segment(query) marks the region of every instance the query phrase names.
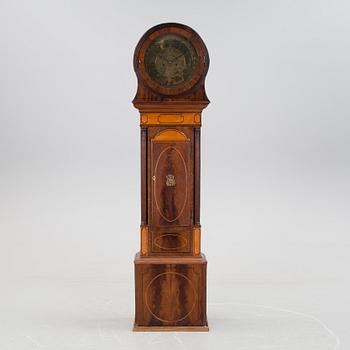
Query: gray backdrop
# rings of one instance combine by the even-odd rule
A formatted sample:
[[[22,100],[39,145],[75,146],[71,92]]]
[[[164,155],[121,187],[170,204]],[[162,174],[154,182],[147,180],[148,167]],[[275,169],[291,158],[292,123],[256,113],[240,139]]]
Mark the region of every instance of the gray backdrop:
[[[211,61],[206,83],[207,93],[211,103],[203,113],[202,146],[202,247],[209,261],[209,319],[211,305],[218,318],[223,313],[214,309],[215,305],[238,302],[291,309],[323,320],[334,334],[324,349],[350,348],[349,309],[350,188],[349,184],[350,114],[349,88],[350,76],[350,2],[346,0],[190,1],[87,1],[1,0],[0,5],[0,287],[0,320],[4,328],[2,349],[34,349],[35,345],[50,349],[75,348],[73,342],[47,337],[44,329],[33,328],[33,324],[50,326],[53,334],[57,328],[54,320],[61,314],[61,331],[75,317],[59,313],[74,295],[83,307],[109,287],[110,295],[97,301],[95,307],[100,319],[118,317],[118,305],[125,305],[125,321],[110,325],[111,329],[125,328],[124,336],[128,336],[133,316],[133,256],[139,247],[140,198],[139,173],[139,114],[131,103],[136,91],[136,79],[132,65],[133,50],[142,34],[153,25],[171,21],[187,24],[199,33],[208,47]],[[231,311],[217,324],[213,318],[211,337],[236,312],[236,324],[252,329],[244,309]],[[106,344],[84,338],[86,348],[106,349]],[[84,291],[95,285],[102,286],[84,301]],[[80,314],[78,306],[76,320],[94,319],[93,313]],[[167,346],[182,349],[188,338]],[[107,317],[101,303],[114,305]],[[242,344],[242,348],[257,349],[255,345]],[[285,343],[292,344],[292,334]],[[57,299],[64,292],[65,300]],[[308,348],[321,349],[319,344]],[[81,330],[78,320],[74,327]]]

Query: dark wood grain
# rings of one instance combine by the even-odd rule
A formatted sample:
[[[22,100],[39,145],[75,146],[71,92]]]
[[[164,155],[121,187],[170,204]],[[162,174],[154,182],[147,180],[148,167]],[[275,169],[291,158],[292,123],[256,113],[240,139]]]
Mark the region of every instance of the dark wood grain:
[[[150,126],[148,129],[148,158],[150,179],[149,184],[149,202],[148,213],[150,229],[163,227],[165,231],[169,228],[173,228],[178,226],[191,228],[193,220],[193,184],[194,180],[193,161],[193,127],[187,126],[175,127],[173,126],[157,127]],[[175,175],[176,186],[166,186],[166,175]],[[182,134],[181,138],[176,135]]]
[[[207,263],[204,256],[194,259],[172,259],[168,258],[148,259],[137,256],[135,260],[136,308],[135,326],[151,327],[158,326],[174,326],[178,327],[191,326],[198,326],[207,327],[206,308],[206,267]]]
[[[191,215],[190,204],[192,201],[192,173],[190,170],[191,141],[155,141],[151,143],[151,158],[152,170],[151,174],[152,180],[152,209],[151,226],[168,225],[191,225]]]
[[[192,251],[193,239],[192,229],[188,227],[168,227],[165,229],[161,227],[157,228],[153,227],[151,230],[151,247],[150,256],[180,256],[178,255],[187,256],[192,255]]]

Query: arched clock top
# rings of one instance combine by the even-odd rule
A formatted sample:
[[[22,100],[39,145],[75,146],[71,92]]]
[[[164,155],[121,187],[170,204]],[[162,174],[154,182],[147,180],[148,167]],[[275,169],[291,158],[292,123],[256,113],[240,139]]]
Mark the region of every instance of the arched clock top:
[[[175,110],[179,108],[186,109],[186,104],[190,104],[189,110],[193,110],[201,111],[209,102],[205,90],[205,79],[209,66],[209,57],[207,49],[201,37],[191,28],[185,25],[176,23],[165,23],[153,27],[144,34],[137,45],[134,54],[134,69],[138,79],[138,87],[136,95],[133,101],[136,108],[143,110],[151,105],[153,110],[154,103],[157,103],[160,108],[159,102],[163,102],[163,107]]]

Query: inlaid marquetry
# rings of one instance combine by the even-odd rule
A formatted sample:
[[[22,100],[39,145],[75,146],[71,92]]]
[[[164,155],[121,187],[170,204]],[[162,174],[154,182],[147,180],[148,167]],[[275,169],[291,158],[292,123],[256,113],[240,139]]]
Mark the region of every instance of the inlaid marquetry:
[[[161,227],[152,227],[150,231],[150,256],[188,256],[193,254],[193,235],[192,230],[185,227],[174,227],[165,229]]]
[[[188,245],[188,240],[182,235],[178,233],[166,233],[160,235],[154,239],[154,245],[158,248],[163,251],[178,251],[184,248]]]
[[[193,228],[193,251],[194,255],[200,255],[201,251],[200,247],[201,237],[201,228],[197,226]]]
[[[152,140],[153,141],[189,141],[189,140],[185,134],[181,131],[177,129],[173,128],[168,128],[160,131],[156,134]]]
[[[148,255],[148,227],[143,225],[142,227],[141,225],[141,255],[144,256]]]
[[[145,291],[145,301],[146,307],[153,317],[154,316],[159,321],[167,323],[176,323],[181,321],[188,317],[194,310],[198,301],[198,295],[192,281],[185,275],[181,273],[172,271],[163,272],[155,276],[148,284]],[[182,305],[181,295],[177,291],[182,289],[184,291],[187,302],[185,309]]]
[[[174,124],[187,125],[201,125],[201,117],[200,113],[170,113],[166,114],[150,113],[141,113],[140,118],[140,125],[170,125]]]

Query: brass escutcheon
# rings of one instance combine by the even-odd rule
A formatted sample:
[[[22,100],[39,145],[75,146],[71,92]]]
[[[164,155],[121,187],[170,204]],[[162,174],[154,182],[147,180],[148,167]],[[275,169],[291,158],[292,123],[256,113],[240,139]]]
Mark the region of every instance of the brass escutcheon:
[[[166,175],[166,185],[169,187],[175,186],[176,185],[175,176],[171,174],[167,174],[169,175]]]

